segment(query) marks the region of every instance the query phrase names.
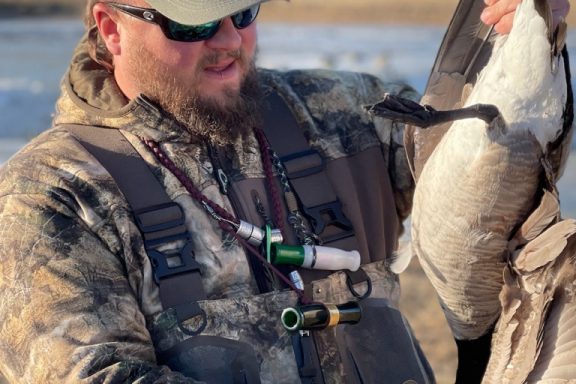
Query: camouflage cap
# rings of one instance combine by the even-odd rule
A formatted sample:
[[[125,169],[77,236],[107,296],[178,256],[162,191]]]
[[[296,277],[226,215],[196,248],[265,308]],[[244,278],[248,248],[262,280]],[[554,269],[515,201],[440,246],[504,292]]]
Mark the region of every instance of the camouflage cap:
[[[269,0],[147,0],[147,2],[159,12],[170,19],[182,24],[191,25],[198,25],[220,19],[257,4],[260,4]]]

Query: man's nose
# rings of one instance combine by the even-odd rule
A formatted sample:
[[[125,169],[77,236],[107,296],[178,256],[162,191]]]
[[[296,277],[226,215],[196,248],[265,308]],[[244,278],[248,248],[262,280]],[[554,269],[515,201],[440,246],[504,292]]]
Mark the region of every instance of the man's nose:
[[[234,25],[231,18],[229,17],[222,20],[220,27],[218,31],[213,37],[206,41],[206,45],[214,49],[231,50],[240,49],[242,42],[242,38],[239,32]]]

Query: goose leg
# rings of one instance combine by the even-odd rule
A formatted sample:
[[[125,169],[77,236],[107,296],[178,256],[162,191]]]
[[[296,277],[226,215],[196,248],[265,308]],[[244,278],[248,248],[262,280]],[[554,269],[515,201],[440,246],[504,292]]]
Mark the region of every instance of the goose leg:
[[[489,332],[477,339],[471,340],[459,340],[455,339],[458,353],[458,363],[456,375],[456,384],[480,384],[482,380],[487,367],[490,356],[493,327]]]
[[[367,108],[368,111],[373,113],[378,116],[416,126],[423,128],[457,120],[471,118],[479,118],[490,124],[499,114],[497,107],[489,104],[476,104],[465,108],[443,111],[439,111],[428,105],[422,105],[408,99],[389,94],[386,94],[382,101]]]

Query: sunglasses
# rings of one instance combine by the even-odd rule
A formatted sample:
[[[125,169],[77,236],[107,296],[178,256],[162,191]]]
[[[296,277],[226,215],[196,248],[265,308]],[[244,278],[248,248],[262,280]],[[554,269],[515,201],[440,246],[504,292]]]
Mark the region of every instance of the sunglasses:
[[[168,39],[183,42],[195,42],[207,40],[213,37],[218,31],[223,19],[218,20],[199,25],[187,25],[178,23],[166,17],[154,9],[142,8],[119,3],[108,3],[110,6],[138,19],[158,25]],[[257,16],[260,8],[260,3],[230,16],[236,29],[244,29],[253,23]]]

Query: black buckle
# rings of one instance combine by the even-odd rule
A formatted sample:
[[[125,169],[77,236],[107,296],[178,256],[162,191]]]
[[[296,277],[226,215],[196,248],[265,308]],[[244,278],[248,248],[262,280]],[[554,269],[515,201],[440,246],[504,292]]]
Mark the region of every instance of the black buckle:
[[[145,208],[134,212],[136,223],[140,230],[144,238],[144,244],[148,255],[153,265],[154,274],[154,278],[157,284],[164,278],[175,275],[192,271],[200,271],[200,265],[195,261],[193,249],[185,223],[185,217],[182,208],[177,204],[172,202],[167,203]],[[184,245],[180,250],[166,251],[160,251],[157,249],[160,245],[177,240],[186,240]]]
[[[149,257],[153,265],[154,278],[158,285],[162,279],[179,274],[196,271],[200,274],[201,269],[200,264],[195,260],[191,242],[187,241],[183,248],[169,252],[161,252],[156,249],[146,248]],[[167,259],[175,260],[173,259],[179,258],[179,264],[170,266]]]
[[[354,235],[354,230],[351,222],[344,214],[342,210],[342,206],[339,200],[335,200],[335,201],[312,207],[303,207],[303,211],[309,220],[314,232],[320,236],[328,226],[333,226],[342,230],[343,231],[327,238],[322,238],[323,242],[326,243],[349,237]]]

